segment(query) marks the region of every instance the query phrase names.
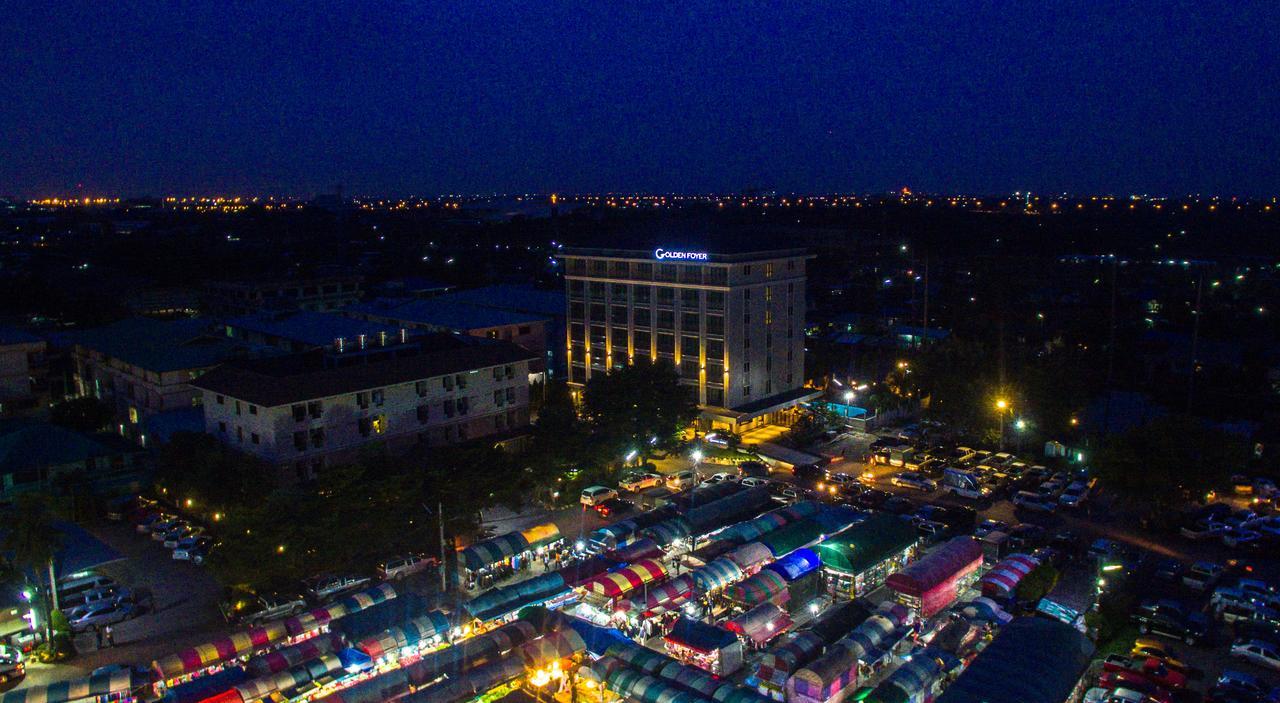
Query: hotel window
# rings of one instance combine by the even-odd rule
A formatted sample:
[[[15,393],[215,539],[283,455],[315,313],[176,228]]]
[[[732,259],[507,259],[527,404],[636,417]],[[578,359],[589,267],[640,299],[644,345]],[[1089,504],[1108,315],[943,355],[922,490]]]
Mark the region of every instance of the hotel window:
[[[460,424],[457,428],[457,432],[459,441],[465,441],[468,437],[468,432],[466,424]]]
[[[771,386],[771,380],[766,379],[765,386],[765,392],[767,396],[772,393]]]
[[[590,322],[603,322],[605,319],[606,311],[606,307],[604,303],[592,303],[590,307]]]
[[[590,329],[591,335],[590,343],[594,347],[604,345],[606,336],[605,327],[602,325],[592,325]]]
[[[454,387],[453,378],[452,376],[443,376],[442,379],[442,385],[445,391],[452,391]]]
[[[711,406],[724,406],[724,393],[722,389],[708,387],[706,390],[707,404]]]
[[[569,339],[572,341],[582,343],[585,339],[585,326],[581,323],[572,323],[569,327]]]
[[[700,328],[700,315],[695,312],[683,312],[681,315],[681,329],[684,331],[697,333]]]
[[[647,331],[643,331],[637,330],[634,334],[633,342],[635,353],[643,355],[648,355],[651,350],[651,333]]]
[[[620,302],[624,304],[627,300],[627,286],[624,284],[610,284],[610,293],[611,301],[616,303]]]
[[[660,306],[671,306],[674,304],[675,294],[675,289],[666,287],[659,287],[657,290],[657,301]]]
[[[666,282],[675,282],[677,279],[677,267],[673,264],[659,264],[656,270],[656,280]]]
[[[599,259],[593,259],[588,261],[591,274],[601,276],[606,275],[607,269],[607,262]]]
[[[633,303],[638,304],[650,304],[652,297],[652,288],[649,286],[636,286],[633,290]]]
[[[750,372],[750,361],[744,361],[742,366],[742,370],[745,375]]]
[[[724,307],[724,293],[719,291],[708,291],[706,294],[706,309],[709,311],[723,311]]]
[[[513,387],[505,388],[504,392],[507,405],[508,404],[513,404],[515,401],[515,390]]]
[[[712,361],[708,360],[706,367],[707,379],[708,383],[714,383],[717,385],[722,385],[723,381],[724,367],[722,363],[718,361]]]
[[[727,269],[723,267],[708,267],[703,270],[703,282],[707,285],[725,285],[727,282]]]
[[[325,433],[323,428],[317,428],[310,430],[310,434],[311,446],[314,448],[319,448],[323,447],[325,439]]]
[[[651,280],[653,275],[653,264],[649,263],[633,263],[634,277],[643,280]]]
[[[367,409],[369,406],[369,397],[367,392],[357,392],[356,395],[356,404],[362,409]]]
[[[787,259],[787,267],[788,271],[793,271],[795,268],[795,259]]]
[[[569,317],[575,320],[581,320],[585,318],[585,308],[584,303],[575,301],[570,303],[570,308]]]
[[[629,267],[628,262],[622,261],[615,261],[610,263],[610,277],[615,278],[627,278],[629,275]]]
[[[751,398],[751,388],[748,384],[747,386],[743,386],[742,392],[744,398]]]
[[[681,283],[698,284],[702,283],[702,275],[701,266],[695,265],[683,265],[680,269],[680,279]]]
[[[492,372],[493,380],[498,381],[502,379],[502,369],[499,367],[493,367]]]
[[[724,345],[723,341],[715,340],[707,340],[705,352],[706,356],[709,361],[713,360],[718,361],[724,358]]]
[[[772,311],[769,309],[765,309],[765,325],[772,325]]]
[[[699,291],[694,289],[681,289],[681,305],[686,308],[693,308],[695,309],[699,307]]]
[[[611,322],[614,324],[626,325],[627,321],[627,307],[615,305],[611,309]]]
[[[309,416],[313,419],[318,419],[322,417],[323,411],[323,406],[321,401],[310,401],[307,405]]]
[[[216,395],[215,401],[216,400],[216,405],[222,405],[225,403],[225,399],[223,395]]]
[[[772,278],[774,274],[774,265],[771,261],[765,264],[765,278]]]
[[[588,296],[591,301],[603,301],[605,297],[605,284],[601,282],[590,282],[588,286]]]
[[[773,296],[772,293],[772,286],[766,286],[764,289],[764,298],[766,302],[772,301]]]
[[[633,321],[635,326],[642,327],[646,327],[650,326],[651,318],[651,312],[649,308],[635,308],[633,311]]]
[[[585,283],[580,280],[570,280],[568,287],[569,297],[572,299],[580,299],[584,296],[585,290]]]
[[[517,334],[522,336],[527,335],[531,333],[531,326],[519,326],[517,329]]]
[[[700,346],[698,337],[694,336],[681,336],[681,352],[682,356],[697,359],[699,355]]]
[[[669,355],[674,354],[674,335],[660,332],[657,336],[657,350],[659,354],[665,354]]]
[[[672,310],[663,310],[659,309],[657,313],[657,328],[669,330],[674,329],[674,314]]]
[[[511,365],[504,365],[504,372],[505,378],[509,380],[514,378],[514,367]]]
[[[679,371],[681,377],[687,379],[697,379],[699,372],[699,366],[697,358],[684,357],[680,364]]]
[[[494,415],[494,426],[495,430],[500,430],[504,429],[505,418],[502,414]]]
[[[706,332],[708,335],[723,336],[724,332],[724,318],[720,315],[709,315],[705,317]]]

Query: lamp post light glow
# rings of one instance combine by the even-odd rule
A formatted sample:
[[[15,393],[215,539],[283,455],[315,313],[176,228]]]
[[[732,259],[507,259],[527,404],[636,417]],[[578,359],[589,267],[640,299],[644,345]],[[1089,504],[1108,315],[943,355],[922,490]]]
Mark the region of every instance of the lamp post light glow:
[[[703,459],[703,453],[700,449],[696,449],[692,452],[691,457],[692,461],[696,464],[700,463]]]

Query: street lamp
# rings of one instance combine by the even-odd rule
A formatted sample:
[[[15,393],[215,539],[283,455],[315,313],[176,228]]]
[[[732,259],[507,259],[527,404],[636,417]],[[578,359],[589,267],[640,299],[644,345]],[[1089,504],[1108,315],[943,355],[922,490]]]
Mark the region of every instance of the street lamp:
[[[999,446],[1002,451],[1004,448],[1004,417],[1005,411],[1009,409],[1010,406],[1008,401],[1004,398],[996,399],[995,406],[998,412],[999,422]]]
[[[846,418],[851,417],[851,405],[855,397],[855,394],[853,390],[847,390],[843,395],[845,403],[845,414]]]
[[[691,458],[695,465],[700,463],[703,458],[703,453],[700,449],[696,449],[691,453]]]

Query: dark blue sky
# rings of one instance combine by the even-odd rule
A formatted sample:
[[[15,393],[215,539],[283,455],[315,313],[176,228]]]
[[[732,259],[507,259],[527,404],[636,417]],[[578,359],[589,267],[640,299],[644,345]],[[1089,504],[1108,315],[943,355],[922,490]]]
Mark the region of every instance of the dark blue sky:
[[[340,182],[353,194],[518,191],[709,191],[759,187],[787,191],[872,191],[904,186],[933,191],[1208,192],[1266,194],[1280,192],[1280,13],[1274,0],[1210,2],[892,2],[664,3],[258,1],[36,3],[0,2],[0,194],[98,194],[264,192],[310,193]]]

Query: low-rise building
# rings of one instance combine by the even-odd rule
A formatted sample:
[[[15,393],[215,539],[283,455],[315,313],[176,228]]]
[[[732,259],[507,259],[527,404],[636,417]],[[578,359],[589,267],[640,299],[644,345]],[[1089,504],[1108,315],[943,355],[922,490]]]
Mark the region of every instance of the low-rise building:
[[[348,349],[357,350],[375,346],[384,347],[392,343],[402,343],[408,339],[407,330],[401,327],[352,318],[343,314],[306,311],[278,311],[230,318],[223,321],[222,327],[227,337],[257,345],[273,347],[293,353],[328,347],[340,352]]]
[[[353,460],[361,448],[378,443],[393,451],[416,447],[455,444],[485,437],[508,437],[529,422],[528,369],[536,357],[517,345],[495,340],[470,339],[456,335],[432,335],[403,344],[349,351],[319,350],[285,357],[237,361],[215,368],[194,381],[201,394],[206,432],[236,448],[279,466],[281,481],[310,480],[325,466]]]
[[[496,309],[533,316],[547,320],[544,352],[546,367],[552,378],[564,378],[566,373],[564,352],[566,341],[566,297],[563,289],[554,291],[538,289],[527,285],[501,284],[457,291],[439,296],[437,300]]]
[[[48,403],[46,353],[47,343],[42,339],[16,328],[0,327],[0,417],[27,416],[40,413]]]
[[[8,499],[19,493],[72,490],[74,483],[101,494],[135,490],[141,487],[145,451],[115,436],[88,436],[50,423],[22,418],[0,420],[0,498]]]
[[[319,311],[339,310],[358,301],[362,294],[362,280],[354,275],[308,279],[274,279],[251,281],[212,281],[206,284],[204,291],[204,309],[211,314],[224,316],[249,314],[262,310],[293,309]]]
[[[149,318],[132,318],[90,330],[56,335],[58,341],[71,349],[73,387],[76,395],[99,398],[113,408],[120,434],[145,443],[144,421],[161,413],[180,412],[190,416],[190,409],[199,405],[201,394],[191,386],[191,381],[209,369],[229,359],[278,352],[235,340],[218,333],[209,321],[194,318],[163,321]]]

